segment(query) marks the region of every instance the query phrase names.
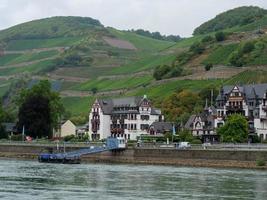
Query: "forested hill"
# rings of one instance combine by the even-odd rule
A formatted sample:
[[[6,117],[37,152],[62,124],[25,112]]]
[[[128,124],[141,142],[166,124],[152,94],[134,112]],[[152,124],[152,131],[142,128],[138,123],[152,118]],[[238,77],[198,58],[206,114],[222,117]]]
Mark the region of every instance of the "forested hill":
[[[248,6],[250,7],[245,6],[243,7],[239,7],[222,13],[218,15],[214,18],[206,22],[195,29],[193,34],[196,35],[219,31],[222,30],[235,27],[242,26],[249,24],[254,23],[265,18],[265,21],[267,21],[267,10],[258,7]]]
[[[4,40],[6,41],[10,40],[27,39],[36,39],[53,38],[65,36],[65,37],[72,36],[76,36],[86,34],[89,30],[97,28],[100,29],[104,29],[104,27],[98,20],[87,17],[50,17],[52,18],[47,18],[28,22],[17,25],[1,31],[0,34],[0,40]]]

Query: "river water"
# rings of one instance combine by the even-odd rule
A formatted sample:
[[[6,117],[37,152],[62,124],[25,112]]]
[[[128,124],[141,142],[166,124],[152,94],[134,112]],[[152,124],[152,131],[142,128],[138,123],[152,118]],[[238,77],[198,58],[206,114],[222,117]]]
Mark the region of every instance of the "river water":
[[[230,169],[197,168],[141,165],[118,165],[96,164],[67,165],[57,164],[43,164],[33,161],[7,160],[0,160],[0,199],[15,200],[46,199],[56,199],[73,200],[77,199],[98,200],[125,200],[132,199],[134,200],[145,199],[149,200],[162,199],[166,200],[173,199],[267,199],[267,171],[252,170]]]

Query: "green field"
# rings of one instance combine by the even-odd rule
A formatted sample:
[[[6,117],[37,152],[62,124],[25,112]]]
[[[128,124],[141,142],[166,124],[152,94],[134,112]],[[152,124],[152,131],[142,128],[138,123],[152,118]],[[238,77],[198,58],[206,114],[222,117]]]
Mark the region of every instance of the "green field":
[[[77,36],[78,37],[66,37],[47,39],[29,39],[17,40],[13,40],[8,43],[7,50],[25,50],[43,48],[62,47],[64,47],[71,46],[79,42],[82,38]]]
[[[147,85],[148,84],[153,80],[153,77],[151,76],[145,76],[141,77],[130,77],[119,79],[112,80],[110,79],[103,79],[99,80],[97,79],[88,81],[88,82],[77,85],[71,88],[71,89],[76,90],[89,91],[93,88],[97,88],[98,91],[106,91],[122,89],[129,89]]]
[[[83,115],[87,115],[89,114],[89,110],[91,106],[96,98],[97,97],[64,97],[66,98],[62,98],[62,101],[64,106],[66,110],[67,111],[71,112],[73,116]]]
[[[55,56],[59,53],[57,52],[59,51],[53,50],[50,51],[46,51],[37,53],[33,53],[17,54],[11,54],[5,55],[1,57],[0,58],[0,68],[4,65],[10,65],[22,63],[26,62],[30,62],[42,59],[47,58],[54,56]]]

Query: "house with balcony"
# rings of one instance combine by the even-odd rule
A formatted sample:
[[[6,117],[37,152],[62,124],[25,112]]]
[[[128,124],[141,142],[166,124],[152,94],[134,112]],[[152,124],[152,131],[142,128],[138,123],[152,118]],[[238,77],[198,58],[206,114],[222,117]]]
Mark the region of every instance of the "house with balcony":
[[[249,135],[252,136],[256,134],[263,140],[267,140],[267,111],[266,107],[267,103],[266,99],[267,91],[267,84],[252,84],[248,85],[238,86],[239,85],[231,86],[226,86],[222,87],[218,96],[216,100],[216,106],[217,114],[215,120],[215,128],[219,127],[224,124],[228,116],[235,113],[240,114],[246,117],[248,121],[249,127]]]
[[[149,134],[149,128],[153,122],[156,122],[164,120],[164,118],[160,110],[153,107],[151,102],[146,95],[143,97],[130,97],[114,99],[96,99],[93,105],[89,114],[89,131],[90,137],[94,140],[104,139],[110,136],[119,137],[123,137],[129,140],[136,140],[139,135],[144,134]]]
[[[216,99],[215,107],[211,106],[207,108],[207,103],[202,113],[191,116],[185,126],[185,128],[189,129],[194,136],[200,136],[204,142],[207,140],[217,140],[216,135],[216,129],[225,124],[228,116],[232,114],[239,114],[243,115],[247,119],[249,127],[249,137],[252,136],[257,135],[263,140],[267,140],[267,84],[252,84],[248,85],[243,85],[241,86],[237,85],[229,86],[229,85],[221,87],[219,94]]]

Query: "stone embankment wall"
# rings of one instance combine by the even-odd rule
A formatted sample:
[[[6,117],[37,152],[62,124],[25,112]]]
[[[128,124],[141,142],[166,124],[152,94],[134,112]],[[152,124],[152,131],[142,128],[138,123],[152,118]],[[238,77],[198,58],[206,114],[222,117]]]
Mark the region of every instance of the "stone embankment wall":
[[[140,148],[136,149],[132,148],[127,150],[117,151],[104,152],[96,154],[86,155],[82,157],[82,162],[87,163],[93,162],[114,163],[121,163],[144,164],[155,164],[168,165],[183,166],[206,167],[228,167],[251,168],[262,168],[267,169],[267,166],[259,167],[256,166],[256,160],[263,160],[267,161],[267,151],[247,150],[187,150],[165,149],[144,149]],[[4,145],[0,145],[0,157],[14,158],[31,159],[37,159],[37,155],[44,149],[47,148],[45,145],[41,146],[26,146]],[[78,149],[78,147],[67,147],[66,150],[67,151]]]

